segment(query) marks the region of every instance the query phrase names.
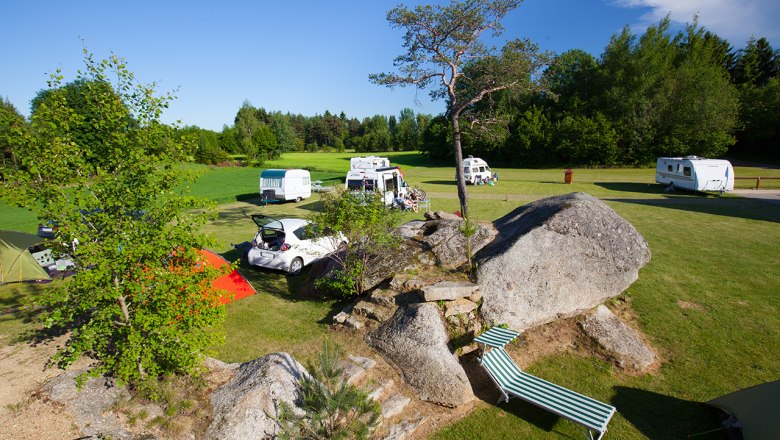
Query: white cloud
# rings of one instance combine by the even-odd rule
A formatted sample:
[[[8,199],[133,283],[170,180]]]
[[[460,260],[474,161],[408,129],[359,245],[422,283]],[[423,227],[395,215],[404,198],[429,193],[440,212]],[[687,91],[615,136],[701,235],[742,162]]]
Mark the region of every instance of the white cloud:
[[[750,37],[766,37],[775,47],[780,46],[780,1],[776,0],[612,0],[613,4],[621,7],[636,8],[649,8],[648,12],[642,16],[642,20],[639,24],[644,26],[656,23],[668,14],[673,22],[682,23],[690,23],[694,16],[698,16],[698,21],[700,25],[726,39],[736,47],[743,47]]]

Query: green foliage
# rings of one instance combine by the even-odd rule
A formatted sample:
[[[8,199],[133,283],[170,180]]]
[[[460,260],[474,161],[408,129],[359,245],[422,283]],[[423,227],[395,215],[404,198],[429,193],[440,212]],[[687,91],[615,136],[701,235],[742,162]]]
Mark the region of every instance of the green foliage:
[[[195,146],[194,158],[196,162],[210,165],[213,164],[218,164],[229,160],[229,156],[220,146],[220,136],[215,132],[197,127],[191,126],[179,130],[180,134]]]
[[[339,288],[347,289],[340,292],[342,296],[360,295],[363,291],[363,284],[365,271],[379,255],[389,251],[398,245],[398,241],[391,231],[399,223],[400,215],[398,211],[391,210],[384,205],[381,195],[377,193],[367,193],[339,190],[322,194],[323,208],[321,212],[314,212],[309,219],[320,230],[330,229],[343,234],[347,241],[345,252],[331,255],[341,266],[332,282],[320,282],[322,286],[330,289]]]
[[[393,131],[393,145],[396,150],[409,151],[416,151],[418,148],[420,134],[419,120],[416,118],[413,110],[405,107],[400,114],[400,118]]]
[[[221,292],[211,289],[211,280],[220,273],[215,268],[195,269],[202,259],[196,251],[209,242],[198,230],[212,214],[212,206],[175,190],[186,175],[173,165],[189,154],[189,146],[159,120],[172,95],[156,96],[155,85],[139,85],[118,55],[98,62],[85,50],[85,71],[79,73],[80,95],[95,118],[85,118],[71,106],[59,72],[52,75],[48,90],[31,117],[30,134],[24,149],[17,151],[19,164],[2,187],[4,197],[35,212],[40,220],[53,220],[61,226],[54,242],[58,252],[69,254],[78,268],[75,276],[45,297],[47,327],[70,330],[68,341],[52,360],[65,367],[83,355],[93,356],[98,362],[89,374],[110,374],[125,382],[168,373],[194,373],[205,349],[219,342],[222,336],[218,329],[225,315],[220,300]],[[101,142],[83,142],[79,139],[85,132]]]
[[[307,366],[309,373],[300,379],[303,415],[299,415],[285,402],[281,402],[278,421],[282,427],[282,439],[367,439],[377,425],[381,414],[379,403],[369,398],[367,394],[353,385],[347,383],[338,362],[344,358],[341,348],[326,341],[315,365],[311,364]]]
[[[780,82],[777,77],[780,72],[780,55],[771,47],[766,39],[762,38],[757,40],[751,38],[746,48],[740,51],[732,73],[734,81],[739,86],[740,102],[740,116],[743,124],[737,134],[738,144],[730,150],[730,154],[756,160],[777,160],[780,156],[780,133],[778,121],[780,113]]]
[[[365,268],[361,259],[354,255],[343,257],[343,267],[337,269],[329,276],[323,277],[315,280],[314,284],[317,291],[324,295],[335,297],[350,297],[356,295],[360,287],[359,282],[362,278]]]
[[[4,98],[0,97],[0,180],[4,179],[3,169],[14,169],[17,165],[15,150],[25,148],[29,128],[24,118],[13,105],[11,102]]]
[[[778,62],[778,55],[772,48],[768,41],[764,38],[757,39],[751,38],[747,43],[745,48],[739,51],[738,58],[732,71],[734,82],[739,85],[744,84],[749,84],[759,86],[765,85],[770,79],[777,76],[780,66]]]
[[[616,133],[607,119],[601,113],[597,113],[593,118],[583,116],[565,117],[556,124],[555,135],[556,151],[565,163],[574,163],[588,165],[604,165],[611,166],[617,164],[619,160],[618,138]]]
[[[740,89],[741,103],[741,112],[745,124],[738,134],[739,143],[734,150],[739,156],[760,159],[766,159],[775,160],[780,159],[780,77],[774,77],[769,80],[765,86],[759,87],[745,85]]]
[[[451,139],[452,135],[449,120],[443,116],[437,116],[432,119],[426,128],[422,131],[422,141],[420,147],[420,151],[436,159],[450,159],[452,156]]]

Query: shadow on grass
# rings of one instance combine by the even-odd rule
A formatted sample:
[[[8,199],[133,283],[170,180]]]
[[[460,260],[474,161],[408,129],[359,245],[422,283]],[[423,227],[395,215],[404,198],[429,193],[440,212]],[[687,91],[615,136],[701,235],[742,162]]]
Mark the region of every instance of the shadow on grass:
[[[455,186],[457,182],[453,179],[454,180],[430,180],[422,182],[422,184],[441,185],[448,185]]]
[[[21,331],[7,340],[12,344],[25,342],[35,344],[41,343],[49,340],[66,332],[67,329],[54,328],[50,329],[42,328],[43,319],[47,309],[38,299],[44,296],[47,290],[52,288],[50,283],[43,284],[33,283],[13,283],[2,286],[9,291],[10,295],[0,295],[0,327],[9,328],[21,326]]]
[[[259,204],[259,200],[258,193],[254,192],[252,193],[237,194],[234,199],[237,201],[252,201],[252,199],[257,199],[257,201],[251,203],[255,204]]]
[[[317,179],[316,180],[313,176],[312,179],[314,181],[318,180],[326,184],[322,186],[341,186],[344,184],[345,178],[344,176],[337,176],[335,177],[325,177]],[[339,185],[334,185],[334,184],[338,184]]]
[[[318,201],[306,202],[300,202],[302,203],[297,207],[303,210],[311,211],[315,212],[319,212],[323,211],[324,207],[324,203],[320,200],[316,200]]]
[[[311,267],[305,267],[300,274],[293,276],[283,271],[250,266],[243,257],[243,252],[238,249],[233,249],[219,255],[231,262],[240,259],[238,270],[252,285],[256,291],[266,293],[289,302],[299,302],[303,301],[329,303],[335,299],[317,295],[311,285],[309,274]],[[340,311],[347,301],[336,301],[331,307],[326,317],[320,322],[328,324],[332,322],[332,317]]]
[[[215,226],[235,225],[239,222],[245,222],[249,225],[254,225],[254,224],[250,216],[258,211],[249,207],[243,208],[236,209],[234,208],[223,210],[218,210],[218,218],[210,223]]]
[[[408,152],[406,153],[398,154],[391,157],[391,165],[397,165],[415,167],[421,167],[434,168],[449,167],[453,166],[450,160],[437,160],[429,157],[418,152]]]
[[[774,222],[780,222],[780,206],[768,204],[760,200],[735,197],[701,197],[667,196],[663,198],[657,199],[603,198],[603,200],[679,210],[754,220]]]
[[[723,439],[727,438],[721,429],[715,413],[703,403],[685,400],[645,390],[620,386],[615,386],[615,394],[611,403],[616,407],[618,412],[647,438],[682,438],[709,439]]]
[[[613,191],[647,194],[656,194],[661,195],[665,194],[665,186],[658,184],[653,184],[633,182],[594,182],[595,185],[600,186],[606,189]],[[706,198],[711,195],[704,193],[681,190],[676,190],[676,193],[671,194],[678,194],[681,196],[688,196],[700,198]]]

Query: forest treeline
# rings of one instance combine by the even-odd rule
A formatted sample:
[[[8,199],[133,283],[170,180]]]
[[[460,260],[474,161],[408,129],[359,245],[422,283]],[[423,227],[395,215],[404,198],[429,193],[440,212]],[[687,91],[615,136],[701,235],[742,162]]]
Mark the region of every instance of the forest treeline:
[[[278,158],[282,153],[290,151],[306,151],[313,152],[327,150],[340,152],[350,148],[362,152],[417,150],[421,148],[421,136],[431,120],[431,115],[419,114],[408,108],[401,111],[399,117],[378,115],[361,120],[350,118],[342,111],[338,116],[327,111],[323,115],[307,116],[267,111],[263,108],[256,108],[245,101],[238,111],[233,126],[224,126],[220,133],[192,126],[181,128],[181,133],[195,140],[197,146],[195,157],[197,161],[209,164],[218,163],[228,160],[228,154],[242,154],[261,163],[266,160]]]
[[[668,18],[637,36],[627,26],[621,33],[614,35],[599,58],[577,48],[554,56],[539,78],[528,78],[539,83],[541,92],[522,96],[498,93],[468,112],[473,120],[461,122],[463,153],[514,166],[580,165],[591,166],[648,165],[660,156],[697,155],[707,157],[727,156],[757,160],[780,160],[780,55],[765,38],[751,38],[743,49],[735,50],[729,42],[693,23],[676,33],[671,31]],[[398,116],[377,115],[359,120],[344,113],[309,116],[272,111],[244,102],[237,112],[232,125],[227,125],[219,132],[192,126],[171,129],[171,135],[190,140],[192,160],[208,164],[228,162],[231,155],[242,155],[258,164],[289,151],[355,150],[362,153],[396,150],[419,150],[433,158],[446,159],[452,158],[452,131],[446,115],[417,114],[410,108],[403,109]],[[93,114],[88,96],[112,91],[80,79],[64,85],[66,99],[73,111],[74,141],[101,144],[85,122],[101,116]],[[5,99],[0,99],[0,146],[4,163],[12,162],[14,149],[29,122]],[[32,100],[30,121],[49,97],[50,90],[43,90]],[[480,73],[479,67],[463,69],[470,80]]]
[[[471,113],[476,123],[464,124],[463,153],[517,166],[539,166],[565,164],[592,166],[643,165],[651,163],[659,156],[697,155],[707,157],[725,156],[769,160],[780,158],[780,56],[765,38],[750,39],[744,48],[736,51],[729,42],[693,23],[677,33],[671,32],[668,18],[637,36],[628,27],[612,38],[599,59],[577,48],[555,56],[539,80],[543,93],[519,97],[500,93]],[[434,158],[447,159],[453,156],[450,123],[444,114],[432,118],[404,108],[399,117],[378,115],[362,120],[328,113],[312,117],[268,112],[245,103],[236,115],[235,124],[218,133],[192,127],[184,128],[200,137],[199,152],[223,151],[272,158],[286,151],[310,151],[351,148],[359,152],[418,149]]]
[[[628,27],[613,37],[598,60],[582,50],[571,50],[556,56],[538,80],[544,92],[518,97],[499,94],[492,101],[475,110],[476,118],[489,124],[466,125],[463,142],[464,153],[524,166],[567,164],[596,166],[643,165],[653,163],[657,157],[695,155],[706,157],[728,156],[757,159],[777,159],[780,154],[780,80],[778,76],[780,58],[765,38],[749,40],[745,48],[735,51],[729,42],[693,23],[677,33],[671,33],[669,20],[665,19],[638,37]],[[443,142],[423,144],[422,150],[435,157],[447,157],[452,150]],[[428,130],[447,123],[443,118],[434,118]]]

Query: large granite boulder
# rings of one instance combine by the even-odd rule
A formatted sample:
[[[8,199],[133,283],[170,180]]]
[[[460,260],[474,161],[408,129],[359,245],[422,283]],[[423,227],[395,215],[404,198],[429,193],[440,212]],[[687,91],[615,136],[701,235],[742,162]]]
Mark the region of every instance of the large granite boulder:
[[[490,325],[507,324],[511,328],[519,331],[564,317],[573,316],[621,293],[638,278],[638,271],[650,260],[650,251],[646,242],[633,226],[598,199],[585,193],[574,193],[545,198],[519,208],[494,222],[497,233],[495,240],[480,251],[475,258],[478,264],[477,278],[483,298],[481,310],[482,316]]]
[[[452,407],[459,406],[473,399],[473,391],[463,368],[448,347],[448,336],[437,305],[433,303],[418,303],[400,307],[392,317],[368,336],[368,342],[396,366],[407,383],[413,388],[420,399]]]
[[[206,433],[206,439],[241,439],[274,438],[278,435],[279,427],[274,419],[278,417],[281,402],[285,402],[295,409],[299,407],[301,399],[299,381],[309,372],[288,353],[273,353],[242,364],[237,368],[232,380],[213,392],[211,398],[213,409],[213,420]]]

